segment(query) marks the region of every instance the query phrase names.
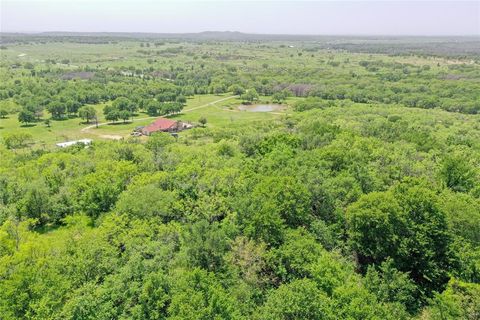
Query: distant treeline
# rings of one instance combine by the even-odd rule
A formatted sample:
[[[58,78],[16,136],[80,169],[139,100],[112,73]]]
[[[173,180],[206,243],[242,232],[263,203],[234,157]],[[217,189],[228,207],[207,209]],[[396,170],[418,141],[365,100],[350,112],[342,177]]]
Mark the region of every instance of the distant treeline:
[[[231,41],[262,42],[269,41],[292,42],[315,41],[319,49],[345,50],[351,52],[392,54],[412,54],[445,56],[480,57],[480,37],[474,36],[450,37],[376,36],[332,36],[310,35],[285,35],[251,34],[236,32],[212,32],[190,33],[100,33],[68,32],[46,32],[33,34],[13,33],[2,33],[0,44],[41,42],[39,43],[54,42],[69,42],[93,44],[104,44],[121,41],[155,41],[159,40],[178,41]]]

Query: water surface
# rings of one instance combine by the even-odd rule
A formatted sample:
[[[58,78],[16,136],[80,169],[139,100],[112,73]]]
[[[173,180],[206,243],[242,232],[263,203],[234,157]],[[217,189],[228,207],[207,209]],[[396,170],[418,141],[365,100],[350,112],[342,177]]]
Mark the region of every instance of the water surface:
[[[257,104],[253,105],[242,105],[237,108],[242,111],[255,112],[270,112],[279,110],[283,109],[283,105],[273,104]]]

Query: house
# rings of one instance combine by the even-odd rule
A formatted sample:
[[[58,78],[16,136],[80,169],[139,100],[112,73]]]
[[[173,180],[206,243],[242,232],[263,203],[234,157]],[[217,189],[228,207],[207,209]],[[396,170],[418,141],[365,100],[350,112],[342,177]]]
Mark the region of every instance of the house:
[[[149,125],[142,128],[141,131],[144,135],[149,135],[155,132],[174,132],[178,131],[182,129],[182,123],[180,122],[164,118],[159,118]]]
[[[79,139],[81,140],[70,141],[59,143],[56,144],[57,147],[65,148],[71,146],[79,144],[82,144],[86,146],[90,145],[92,142],[92,140],[90,139]]]
[[[187,123],[180,121],[176,121],[164,118],[157,118],[154,122],[147,126],[143,127],[138,126],[134,130],[132,134],[133,136],[136,133],[140,133],[144,135],[150,135],[156,132],[167,132],[171,133],[193,128],[193,126],[191,123]]]

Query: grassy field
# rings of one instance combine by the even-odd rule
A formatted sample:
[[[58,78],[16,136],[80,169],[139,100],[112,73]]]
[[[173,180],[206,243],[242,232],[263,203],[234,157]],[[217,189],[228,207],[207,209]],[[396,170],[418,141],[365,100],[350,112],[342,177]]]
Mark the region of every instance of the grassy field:
[[[114,124],[106,122],[102,113],[103,107],[108,103],[101,103],[94,106],[97,111],[99,126],[95,128],[94,123],[87,124],[81,118],[71,118],[63,120],[51,120],[49,128],[42,121],[26,126],[20,124],[16,115],[11,115],[5,119],[0,119],[0,136],[12,132],[29,132],[33,137],[35,146],[46,148],[53,147],[55,143],[86,138],[99,139],[127,138],[135,127],[147,125],[154,121],[156,117],[150,117],[146,114],[141,112],[136,115],[133,120],[126,123],[119,121]],[[198,95],[187,100],[187,104],[182,113],[168,117],[170,118],[196,124],[200,117],[205,117],[207,121],[207,127],[224,127],[234,122],[238,123],[277,118],[289,110],[278,112],[249,112],[237,110],[241,100],[228,94],[218,95]],[[262,102],[268,102],[268,97],[261,97]],[[296,98],[290,98],[287,103],[292,103]],[[182,133],[188,135],[188,131]],[[46,112],[45,118],[49,116]]]
[[[328,50],[313,42],[271,42],[261,45],[257,43],[231,43],[167,41],[159,43],[155,41],[133,41],[128,40],[94,44],[66,42],[19,42],[8,46],[8,50],[0,50],[0,82],[4,83],[4,93],[16,87],[15,81],[28,82],[34,79],[48,80],[45,84],[57,81],[71,83],[62,79],[63,74],[80,70],[93,70],[108,77],[114,76],[125,84],[144,75],[150,78],[151,83],[173,84],[170,73],[181,75],[180,80],[198,77],[212,88],[219,83],[242,83],[247,87],[266,87],[275,89],[276,85],[305,84],[326,92],[333,92],[342,96],[352,96],[360,92],[369,103],[388,94],[390,103],[400,95],[409,95],[413,98],[432,99],[438,107],[447,104],[460,106],[471,103],[472,99],[456,90],[459,85],[473,92],[476,87],[478,76],[470,61],[462,61],[466,65],[454,66],[458,59],[430,56],[392,56],[381,54],[335,51]],[[145,113],[138,113],[132,122],[103,125],[85,130],[88,125],[78,118],[71,118],[60,121],[52,120],[49,128],[41,121],[29,126],[21,126],[17,119],[17,114],[10,115],[5,119],[0,119],[0,137],[9,132],[22,131],[32,134],[36,146],[50,147],[59,142],[84,138],[101,139],[128,137],[134,127],[150,124],[154,120]],[[241,102],[234,98],[209,105],[213,102],[228,97],[224,95],[198,95],[188,100],[183,112],[171,118],[194,123],[201,117],[207,118],[207,127],[218,128],[237,123],[274,119],[282,116],[281,112],[261,113],[239,111],[237,107]],[[100,124],[105,122],[102,110],[107,103],[95,104]],[[436,101],[440,92],[452,96],[446,101]],[[292,104],[297,98],[290,98],[286,104]],[[272,97],[261,97],[262,102],[266,102]],[[49,118],[50,114],[44,110],[44,118]],[[137,72],[131,77],[123,74]],[[156,72],[163,76],[151,76]],[[362,66],[366,61],[372,65]],[[405,103],[403,97],[398,103]],[[8,100],[16,100],[11,95]]]
[[[5,133],[16,132],[25,132],[30,133],[33,137],[35,144],[44,146],[49,145],[59,142],[84,138],[90,138],[93,136],[81,132],[81,129],[87,125],[79,118],[70,118],[62,120],[50,120],[50,127],[46,126],[42,121],[25,126],[18,122],[17,115],[10,115],[5,119],[0,119],[0,134],[2,137]],[[102,104],[93,105],[97,111],[100,123],[104,121],[103,115],[101,111],[105,104]],[[45,113],[45,118],[49,118],[49,114]]]

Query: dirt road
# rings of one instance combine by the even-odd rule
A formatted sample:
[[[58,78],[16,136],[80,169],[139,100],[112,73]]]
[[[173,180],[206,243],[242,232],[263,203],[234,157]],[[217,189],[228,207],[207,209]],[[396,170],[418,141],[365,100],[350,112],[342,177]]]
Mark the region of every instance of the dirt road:
[[[81,129],[82,134],[83,133],[87,133],[96,135],[102,138],[117,140],[118,140],[124,137],[117,135],[103,134],[97,133],[90,130],[98,126],[102,126],[107,125],[112,123],[110,122],[104,122],[102,123],[90,125]],[[182,113],[184,113],[203,108],[216,104],[216,103],[231,99],[237,97],[239,97],[235,95],[231,96],[229,96],[203,105],[187,109],[182,110]],[[132,122],[137,121],[152,119],[155,119],[159,117],[157,116],[153,116],[155,117],[150,117],[136,118],[131,120]],[[169,114],[165,115],[163,116],[168,116]]]

